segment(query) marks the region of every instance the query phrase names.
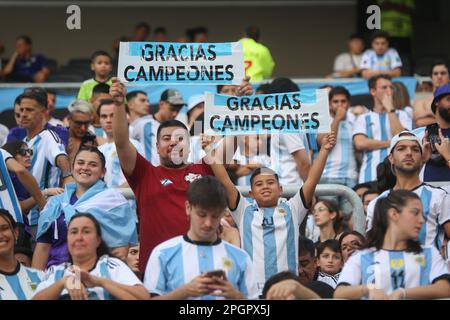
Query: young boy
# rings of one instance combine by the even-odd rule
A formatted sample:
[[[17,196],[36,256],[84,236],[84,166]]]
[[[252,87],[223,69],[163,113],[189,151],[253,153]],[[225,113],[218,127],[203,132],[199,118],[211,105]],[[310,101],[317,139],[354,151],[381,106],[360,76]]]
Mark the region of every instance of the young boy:
[[[367,79],[380,74],[388,75],[392,77],[397,77],[401,76],[401,72],[402,62],[398,53],[395,48],[389,48],[389,36],[387,32],[381,31],[377,31],[372,35],[371,45],[372,49],[366,50],[362,56],[360,68],[362,72],[362,76]]]
[[[110,77],[112,70],[112,58],[107,52],[103,51],[97,51],[92,54],[91,59],[91,70],[95,73],[94,78],[84,81],[80,88],[78,95],[78,99],[82,99],[90,102],[92,95],[92,91],[94,87],[100,83],[104,83],[110,86],[112,83]]]
[[[255,270],[255,276],[260,294],[265,282],[276,273],[287,270],[297,274],[299,226],[306,215],[308,209],[311,205],[316,186],[324,169],[328,154],[336,142],[335,135],[332,133],[324,137],[322,147],[309,173],[308,177],[296,195],[286,202],[280,199],[283,191],[276,173],[269,168],[259,168],[255,170],[250,179],[251,190],[249,195],[253,198],[244,198],[236,188],[229,177],[224,166],[215,159],[212,163],[211,167],[216,177],[224,184],[227,191],[228,204],[241,235],[241,247],[251,256]],[[234,137],[226,137],[224,143],[228,144],[229,139]]]
[[[339,242],[333,239],[329,239],[317,245],[317,264],[319,268],[319,272],[318,276],[317,281],[321,281],[329,285],[334,289],[335,289],[338,281],[341,269],[342,269],[343,263],[342,257],[339,248]]]
[[[225,188],[215,177],[205,176],[191,183],[187,191],[186,212],[190,221],[190,227],[186,235],[173,238],[166,241],[155,247],[150,256],[145,272],[144,285],[151,294],[161,299],[191,299],[195,298],[206,299],[222,298],[229,299],[257,298],[257,291],[253,276],[253,268],[250,258],[246,252],[218,238],[218,230],[227,205]]]

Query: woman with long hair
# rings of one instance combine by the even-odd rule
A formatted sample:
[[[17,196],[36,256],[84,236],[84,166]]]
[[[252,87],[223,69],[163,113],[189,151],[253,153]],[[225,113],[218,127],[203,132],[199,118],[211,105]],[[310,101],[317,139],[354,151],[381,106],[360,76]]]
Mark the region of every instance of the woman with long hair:
[[[315,205],[313,211],[313,215],[315,224],[320,230],[320,235],[318,241],[320,243],[330,239],[334,239],[338,240],[343,230],[342,221],[343,219],[338,206],[335,202],[328,200],[324,199],[320,199]]]
[[[43,270],[51,266],[68,261],[69,257],[67,247],[67,223],[76,212],[87,212],[92,214],[99,222],[102,229],[105,242],[111,248],[114,255],[125,261],[129,246],[138,243],[135,218],[127,200],[115,189],[108,189],[103,179],[105,172],[105,159],[102,153],[95,147],[82,147],[75,155],[73,166],[73,176],[75,183],[66,184],[63,194],[51,198],[41,213],[38,224],[37,241],[32,263],[33,267]]]
[[[394,190],[387,197],[379,199],[376,204],[374,213],[373,228],[368,232],[366,249],[353,253],[346,263],[341,273],[334,297],[346,299],[358,299],[366,297],[370,299],[432,299],[450,297],[450,274],[442,257],[434,246],[422,246],[418,240],[421,227],[424,222],[423,211],[421,200],[415,193],[405,190]]]
[[[68,262],[52,267],[47,271],[46,279],[37,286],[35,300],[54,300],[61,299],[84,300],[100,300],[119,299],[123,300],[150,299],[149,294],[132,270],[120,259],[110,256],[108,248],[102,238],[102,233],[100,225],[93,215],[86,213],[79,213],[71,217],[68,226],[67,242],[70,258]]]

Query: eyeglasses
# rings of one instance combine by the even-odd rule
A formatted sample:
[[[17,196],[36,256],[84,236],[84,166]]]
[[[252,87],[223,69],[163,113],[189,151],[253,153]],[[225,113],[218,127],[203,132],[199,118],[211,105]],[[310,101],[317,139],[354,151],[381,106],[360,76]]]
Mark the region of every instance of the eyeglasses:
[[[83,126],[89,126],[91,123],[91,121],[84,121],[72,120],[75,125],[80,127]]]
[[[22,156],[26,156],[28,153],[30,157],[33,156],[33,150],[31,149],[19,149],[17,153]]]

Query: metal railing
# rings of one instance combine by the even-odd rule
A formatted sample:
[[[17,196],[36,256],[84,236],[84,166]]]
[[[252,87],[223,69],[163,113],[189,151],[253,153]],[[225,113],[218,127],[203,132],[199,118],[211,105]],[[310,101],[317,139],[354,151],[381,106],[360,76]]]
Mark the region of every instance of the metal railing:
[[[365,217],[363,205],[358,195],[351,189],[345,186],[337,184],[317,184],[315,195],[319,197],[322,196],[341,196],[347,198],[351,204],[353,209],[353,217],[352,215],[353,223],[353,229],[365,235],[365,223],[366,217]],[[288,185],[283,187],[283,192],[282,196],[288,198],[294,196],[299,189],[299,185]],[[118,190],[128,199],[135,199],[134,194],[130,188],[119,188]],[[238,190],[245,196],[249,196],[250,186],[241,187],[243,186],[237,186]]]

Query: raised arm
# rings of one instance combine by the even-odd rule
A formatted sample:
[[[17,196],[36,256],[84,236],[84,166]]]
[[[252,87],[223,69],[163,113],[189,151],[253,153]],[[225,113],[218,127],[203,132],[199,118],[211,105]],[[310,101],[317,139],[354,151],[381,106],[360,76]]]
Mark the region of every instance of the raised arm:
[[[64,175],[67,172],[71,172],[71,167],[68,155],[62,154],[56,158],[56,162],[55,160],[57,166],[61,171]],[[62,182],[63,186],[66,185],[66,184],[74,181],[72,176],[65,176],[67,177],[63,177]]]
[[[315,191],[317,185],[320,180],[322,174],[327,160],[328,155],[336,143],[336,139],[335,135],[332,131],[331,133],[327,135],[322,143],[322,146],[309,172],[308,178],[307,178],[302,187],[305,203],[309,207],[312,201]]]
[[[35,201],[38,205],[40,210],[44,208],[46,201],[40,190],[38,185],[35,179],[30,172],[13,158],[8,158],[6,162],[7,167],[9,171],[16,173],[20,181],[25,187],[32,196]]]
[[[124,84],[120,83],[118,78],[114,77],[112,80],[112,84],[110,88],[110,94],[113,98],[116,106],[113,119],[113,134],[117,152],[123,172],[128,176],[132,174],[136,164],[137,152],[136,150],[130,141],[129,136],[128,122],[127,120],[124,99],[126,92]]]
[[[233,183],[230,178],[225,168],[223,163],[223,159],[222,155],[224,151],[231,152],[231,150],[235,150],[236,142],[237,139],[233,136],[228,136],[223,139],[222,143],[219,148],[218,152],[214,152],[211,145],[212,140],[210,136],[202,135],[202,146],[206,153],[207,161],[209,163],[214,174],[222,183],[224,185],[227,192],[227,197],[228,205],[230,209],[235,209],[237,206],[238,195],[238,191]]]

